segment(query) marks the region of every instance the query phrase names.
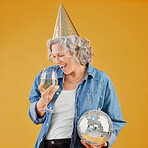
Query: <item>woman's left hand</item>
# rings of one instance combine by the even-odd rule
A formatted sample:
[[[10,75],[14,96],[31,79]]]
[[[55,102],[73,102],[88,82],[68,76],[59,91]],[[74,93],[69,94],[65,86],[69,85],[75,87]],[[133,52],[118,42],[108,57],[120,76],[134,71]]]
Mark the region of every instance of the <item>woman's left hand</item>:
[[[100,148],[104,146],[107,146],[107,143],[106,142],[101,145],[98,146],[93,144],[92,142],[90,146],[88,143],[83,140],[81,140],[81,143],[87,148]]]

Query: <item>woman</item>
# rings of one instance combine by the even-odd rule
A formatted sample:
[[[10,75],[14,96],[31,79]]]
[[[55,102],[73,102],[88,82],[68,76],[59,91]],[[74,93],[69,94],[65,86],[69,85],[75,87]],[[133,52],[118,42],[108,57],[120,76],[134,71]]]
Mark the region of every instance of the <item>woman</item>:
[[[39,84],[41,73],[39,73],[34,82],[32,87],[29,99],[31,103],[29,109],[29,114],[32,121],[36,124],[42,124],[42,128],[36,143],[35,148],[43,147],[48,148],[48,147],[57,148],[57,147],[64,148],[81,148],[85,147],[90,148],[111,147],[114,143],[119,132],[124,126],[125,122],[123,119],[120,107],[114,87],[110,79],[105,72],[103,72],[93,67],[90,63],[93,55],[88,40],[75,36],[67,36],[48,41],[49,57],[50,61],[55,63],[57,65],[49,67],[57,71],[58,79],[58,86],[50,86],[47,90],[43,89],[43,84]],[[113,122],[113,133],[111,137],[108,142],[103,144],[99,146],[91,145],[87,144],[85,141],[81,141],[77,133],[77,124],[79,119],[83,113],[90,110],[99,108],[110,116],[110,117]],[[46,97],[48,97],[48,107],[52,111],[41,112],[40,109],[45,107],[46,101]]]

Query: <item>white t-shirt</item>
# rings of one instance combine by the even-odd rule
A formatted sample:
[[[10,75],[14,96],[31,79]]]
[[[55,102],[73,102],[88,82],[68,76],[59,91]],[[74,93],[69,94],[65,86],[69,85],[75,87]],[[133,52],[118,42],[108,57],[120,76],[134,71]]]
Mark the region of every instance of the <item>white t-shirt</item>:
[[[54,105],[53,110],[53,111],[50,124],[49,130],[46,136],[47,141],[48,140],[55,139],[72,138],[71,137],[73,129],[73,122],[75,110],[75,99],[76,89],[72,90],[63,90],[57,99]]]

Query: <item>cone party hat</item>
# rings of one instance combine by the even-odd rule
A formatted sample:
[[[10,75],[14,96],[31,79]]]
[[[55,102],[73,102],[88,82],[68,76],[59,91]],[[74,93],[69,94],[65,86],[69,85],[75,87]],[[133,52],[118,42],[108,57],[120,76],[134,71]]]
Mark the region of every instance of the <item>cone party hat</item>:
[[[79,35],[70,18],[63,5],[62,4],[61,2],[60,7],[58,13],[58,14],[55,27],[53,37],[52,39],[58,38],[64,36],[79,36]]]

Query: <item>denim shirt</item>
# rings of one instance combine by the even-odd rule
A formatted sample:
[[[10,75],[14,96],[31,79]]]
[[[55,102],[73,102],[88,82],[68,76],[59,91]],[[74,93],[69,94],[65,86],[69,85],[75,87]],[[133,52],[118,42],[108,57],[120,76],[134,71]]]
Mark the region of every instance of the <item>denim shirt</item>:
[[[75,112],[73,124],[73,130],[71,138],[71,143],[70,148],[85,148],[81,143],[77,131],[77,124],[79,119],[83,113],[90,110],[94,110],[99,108],[103,111],[108,114],[111,119],[113,123],[113,133],[111,137],[108,141],[108,147],[110,147],[115,143],[116,139],[117,136],[120,130],[124,127],[126,123],[123,119],[122,114],[120,107],[115,89],[111,81],[111,80],[106,73],[95,68],[89,63],[87,66],[88,66],[84,79],[81,82],[77,87],[76,91],[75,100]],[[29,115],[34,124],[42,124],[42,127],[40,133],[36,142],[35,148],[43,148],[43,140],[45,137],[48,131],[52,114],[52,111],[55,102],[59,95],[63,89],[64,78],[64,74],[60,67],[58,65],[54,65],[49,68],[53,69],[57,71],[58,80],[58,84],[60,87],[54,95],[52,101],[48,104],[48,108],[52,109],[51,110],[51,111],[46,111],[45,115],[41,118],[37,116],[36,107],[37,102],[38,102],[41,97],[41,94],[38,88],[39,84],[40,78],[42,71],[38,74],[34,81],[29,98],[29,100],[31,103],[29,109]]]

